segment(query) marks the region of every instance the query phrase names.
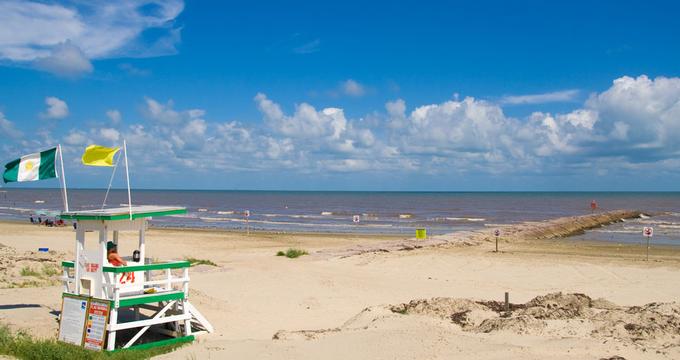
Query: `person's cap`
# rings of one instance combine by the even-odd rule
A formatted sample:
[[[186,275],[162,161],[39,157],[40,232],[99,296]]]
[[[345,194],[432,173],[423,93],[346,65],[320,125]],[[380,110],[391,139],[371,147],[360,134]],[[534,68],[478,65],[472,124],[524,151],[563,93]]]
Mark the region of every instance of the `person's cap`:
[[[112,241],[108,241],[107,244],[107,250],[109,250],[113,249],[117,247]]]

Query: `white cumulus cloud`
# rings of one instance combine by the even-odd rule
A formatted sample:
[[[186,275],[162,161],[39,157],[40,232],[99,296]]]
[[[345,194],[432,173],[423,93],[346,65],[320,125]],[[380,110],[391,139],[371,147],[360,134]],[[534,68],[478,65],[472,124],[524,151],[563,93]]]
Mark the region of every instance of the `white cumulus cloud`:
[[[556,102],[567,102],[575,100],[580,92],[577,90],[571,89],[573,90],[567,90],[552,92],[538,94],[518,95],[509,95],[505,96],[501,99],[501,103],[506,104],[511,104],[515,105],[520,104],[538,104]]]
[[[9,65],[30,66],[59,75],[74,76],[92,71],[91,60],[119,57],[151,57],[177,53],[175,46],[179,39],[179,29],[175,26],[174,21],[184,8],[183,0],[172,0],[160,2],[149,0],[124,0],[112,2],[100,0],[86,2],[78,1],[67,1],[63,3],[48,3],[33,1],[19,1],[9,0],[0,2],[0,59]],[[142,34],[149,29],[153,29],[159,34],[153,38]]]
[[[47,97],[45,100],[47,107],[46,111],[41,115],[45,118],[52,119],[61,119],[67,117],[69,114],[69,110],[68,106],[66,102],[56,97]]]
[[[22,132],[17,129],[16,128],[12,122],[5,117],[4,113],[0,112],[0,130],[4,136],[11,138],[18,138],[22,136]]]
[[[119,110],[113,109],[111,109],[106,111],[106,115],[112,123],[112,124],[117,125],[121,122],[122,118],[122,116]]]
[[[341,88],[344,94],[351,96],[356,96],[356,97],[364,95],[366,91],[365,90],[364,86],[358,82],[352,79],[349,79],[341,83]]]

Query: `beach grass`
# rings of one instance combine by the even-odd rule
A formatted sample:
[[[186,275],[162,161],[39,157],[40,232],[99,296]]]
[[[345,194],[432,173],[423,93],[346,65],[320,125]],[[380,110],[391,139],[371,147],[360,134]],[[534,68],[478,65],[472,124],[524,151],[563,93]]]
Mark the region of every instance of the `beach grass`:
[[[218,266],[217,264],[210,260],[206,259],[200,259],[189,257],[188,257],[184,259],[187,261],[192,265],[190,266],[203,265]]]
[[[61,273],[60,269],[53,265],[44,265],[42,271],[42,275],[49,277],[57,275]]]
[[[308,255],[308,252],[302,249],[292,248],[290,248],[286,251],[278,251],[275,256],[284,256],[288,258],[296,258],[304,255]]]
[[[42,274],[34,270],[29,267],[23,267],[20,272],[20,275],[23,276],[32,276],[36,277],[41,275]]]
[[[36,339],[22,332],[13,333],[6,325],[0,325],[0,355],[6,355],[22,359],[32,360],[35,359],[69,360],[80,359],[90,359],[97,360],[101,359],[116,360],[148,359],[155,356],[171,352],[184,344],[176,344],[141,350],[122,350],[115,352],[98,352],[84,349],[84,348],[65,343],[52,339]]]

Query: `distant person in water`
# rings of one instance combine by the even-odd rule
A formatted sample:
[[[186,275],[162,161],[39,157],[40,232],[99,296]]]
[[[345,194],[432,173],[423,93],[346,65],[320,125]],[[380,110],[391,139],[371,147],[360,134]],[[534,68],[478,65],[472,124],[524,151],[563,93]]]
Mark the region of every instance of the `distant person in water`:
[[[107,242],[107,259],[111,265],[116,266],[127,266],[127,262],[121,258],[117,252],[117,246],[112,241],[108,241],[110,242]]]

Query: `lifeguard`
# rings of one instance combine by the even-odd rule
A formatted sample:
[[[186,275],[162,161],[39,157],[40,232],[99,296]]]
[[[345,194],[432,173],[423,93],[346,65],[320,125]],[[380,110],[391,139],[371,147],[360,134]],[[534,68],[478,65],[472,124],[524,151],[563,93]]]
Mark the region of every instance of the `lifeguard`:
[[[127,261],[126,261],[120,257],[117,251],[117,247],[116,244],[111,241],[110,241],[108,242],[107,243],[107,259],[110,264],[114,266],[127,266]]]

